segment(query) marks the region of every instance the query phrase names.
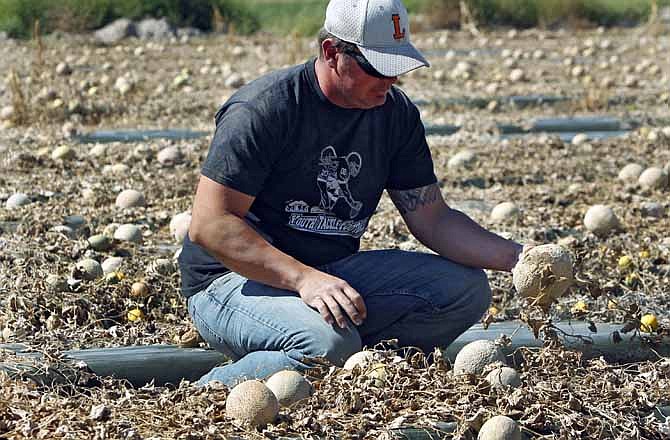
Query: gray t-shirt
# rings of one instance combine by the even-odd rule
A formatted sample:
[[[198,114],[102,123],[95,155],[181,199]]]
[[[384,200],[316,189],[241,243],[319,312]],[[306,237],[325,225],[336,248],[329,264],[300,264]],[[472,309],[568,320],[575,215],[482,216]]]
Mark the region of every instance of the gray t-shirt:
[[[302,262],[315,267],[344,258],[358,251],[360,240],[385,188],[400,190],[422,187],[436,182],[431,156],[417,108],[399,88],[393,86],[384,105],[367,110],[342,108],[333,104],[326,98],[318,84],[313,59],[304,64],[270,73],[239,89],[217,112],[215,133],[201,173],[216,182],[256,198],[245,220],[275,247]],[[187,238],[179,259],[182,276],[182,293],[188,297],[207,287],[215,278],[228,271],[222,264]]]

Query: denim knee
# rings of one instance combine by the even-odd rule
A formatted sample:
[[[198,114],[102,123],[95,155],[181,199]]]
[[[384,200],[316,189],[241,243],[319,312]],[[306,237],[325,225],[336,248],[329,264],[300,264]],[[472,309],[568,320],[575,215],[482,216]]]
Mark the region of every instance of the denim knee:
[[[490,306],[492,299],[492,294],[487,275],[483,269],[473,269],[472,274],[471,285],[469,289],[469,308],[476,317],[475,322],[487,311]]]
[[[297,348],[298,356],[305,358],[316,358],[323,357],[335,365],[342,366],[347,359],[353,354],[361,350],[362,344],[360,336],[356,329],[337,329],[334,331],[319,331],[315,332],[308,337],[303,347]]]

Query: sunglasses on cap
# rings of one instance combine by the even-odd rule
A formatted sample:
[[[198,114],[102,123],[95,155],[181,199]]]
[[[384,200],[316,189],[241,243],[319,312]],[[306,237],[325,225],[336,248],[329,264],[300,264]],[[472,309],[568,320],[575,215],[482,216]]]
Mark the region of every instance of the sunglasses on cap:
[[[338,48],[341,52],[353,58],[357,63],[360,68],[367,74],[373,77],[383,79],[388,79],[393,77],[386,76],[378,72],[368,61],[358,49],[358,48],[353,45],[349,44],[341,44]]]

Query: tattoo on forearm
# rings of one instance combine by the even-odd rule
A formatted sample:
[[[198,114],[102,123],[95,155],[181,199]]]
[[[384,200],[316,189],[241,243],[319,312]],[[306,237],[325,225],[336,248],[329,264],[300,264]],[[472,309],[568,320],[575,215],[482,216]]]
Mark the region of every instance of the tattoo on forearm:
[[[401,214],[416,211],[421,206],[430,204],[436,201],[440,196],[440,190],[437,184],[433,184],[424,187],[403,191],[389,191],[389,194],[392,200]]]

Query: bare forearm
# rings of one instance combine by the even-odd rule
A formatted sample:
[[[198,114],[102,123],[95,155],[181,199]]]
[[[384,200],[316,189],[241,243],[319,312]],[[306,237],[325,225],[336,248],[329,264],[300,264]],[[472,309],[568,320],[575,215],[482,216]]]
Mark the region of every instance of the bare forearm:
[[[236,215],[228,214],[198,227],[192,227],[189,235],[192,241],[203,247],[227,267],[249,279],[278,288],[294,291],[298,291],[298,286],[307,273],[315,269],[301,263],[292,257],[282,252],[270,244],[242,219]]]
[[[453,261],[469,266],[497,270],[510,271],[516,262],[519,254],[522,249],[521,245],[513,241],[505,239],[483,228],[463,213],[447,207],[443,212],[434,228],[424,233],[425,237],[416,236],[423,244],[439,254]]]

